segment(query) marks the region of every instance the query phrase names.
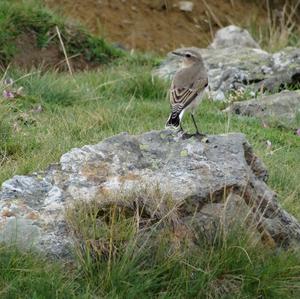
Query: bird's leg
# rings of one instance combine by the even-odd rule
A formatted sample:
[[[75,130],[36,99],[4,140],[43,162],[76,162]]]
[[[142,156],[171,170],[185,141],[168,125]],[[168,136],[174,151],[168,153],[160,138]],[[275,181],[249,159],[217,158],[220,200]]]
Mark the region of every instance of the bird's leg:
[[[193,113],[190,113],[192,119],[195,127],[196,129],[196,134],[199,135],[200,134],[195,120],[194,117]]]
[[[200,136],[203,137],[201,136],[205,137],[206,135],[202,133],[200,133],[195,120],[194,117],[193,113],[191,111],[190,115],[191,113],[191,117],[193,122],[196,129],[196,134],[195,135]]]

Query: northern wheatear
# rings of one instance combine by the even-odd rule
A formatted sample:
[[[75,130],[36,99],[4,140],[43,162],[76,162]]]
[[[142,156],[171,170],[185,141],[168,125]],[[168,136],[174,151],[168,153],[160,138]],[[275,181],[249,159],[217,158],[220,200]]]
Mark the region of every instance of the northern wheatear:
[[[171,84],[170,91],[170,95],[171,113],[165,127],[180,128],[182,131],[181,121],[185,111],[189,110],[196,129],[196,134],[201,135],[194,118],[195,109],[202,100],[205,88],[208,86],[208,76],[201,56],[196,50],[184,50],[171,53],[183,57],[182,66],[176,73]]]

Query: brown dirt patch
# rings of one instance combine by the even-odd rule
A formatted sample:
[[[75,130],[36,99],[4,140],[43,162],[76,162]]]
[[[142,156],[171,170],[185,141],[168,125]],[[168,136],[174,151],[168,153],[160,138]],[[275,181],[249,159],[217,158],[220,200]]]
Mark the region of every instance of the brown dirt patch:
[[[14,65],[20,66],[22,68],[26,68],[29,66],[38,66],[43,65],[46,69],[50,66],[54,66],[64,59],[62,54],[59,49],[56,45],[50,45],[46,48],[39,49],[36,45],[37,43],[35,33],[31,32],[26,32],[28,33],[24,33],[17,37],[15,43],[18,50],[11,63]]]
[[[16,38],[15,44],[17,51],[12,60],[11,63],[12,66],[16,66],[27,70],[33,67],[39,68],[43,70],[53,69],[59,71],[68,71],[66,60],[60,45],[58,41],[50,43],[47,47],[42,48],[38,47],[36,33],[28,31],[23,33]],[[89,61],[88,61],[80,54],[68,57],[72,70],[80,70],[91,69],[100,65]]]
[[[244,25],[252,19],[265,17],[266,13],[258,5],[255,1],[233,0],[201,0],[193,1],[194,7],[192,12],[184,12],[179,9],[178,5],[179,1],[173,0],[58,0],[45,0],[49,6],[82,23],[90,30],[94,33],[102,36],[111,42],[119,43],[129,49],[136,49],[144,51],[152,51],[160,53],[165,53],[172,49],[183,46],[192,46],[205,47],[211,42],[214,32],[222,26],[234,23],[239,25]]]

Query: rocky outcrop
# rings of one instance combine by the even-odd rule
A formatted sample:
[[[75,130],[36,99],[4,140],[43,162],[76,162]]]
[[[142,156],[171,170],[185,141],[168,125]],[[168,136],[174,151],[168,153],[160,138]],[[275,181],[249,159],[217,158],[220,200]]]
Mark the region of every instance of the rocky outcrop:
[[[274,120],[279,121],[288,126],[293,126],[296,122],[297,117],[300,113],[300,91],[283,91],[283,92],[270,95],[262,96],[256,99],[252,99],[247,101],[235,102],[230,105],[225,111],[241,115],[248,116],[252,116],[260,118],[265,121],[270,120]]]
[[[218,30],[212,43],[210,46],[211,47],[215,49],[220,48],[227,48],[232,46],[241,47],[257,48],[260,49],[260,47],[258,43],[252,38],[248,31],[239,27],[232,25],[225,27]]]
[[[257,158],[243,134],[233,134],[210,136],[206,139],[200,140],[195,137],[183,139],[173,132],[165,130],[150,132],[135,136],[124,133],[104,140],[98,144],[73,149],[61,157],[60,163],[50,166],[46,171],[26,176],[16,176],[3,183],[0,195],[0,242],[16,242],[21,248],[33,248],[56,257],[70,257],[73,241],[65,217],[65,208],[80,200],[88,202],[97,198],[107,197],[111,194],[127,194],[143,188],[158,188],[161,194],[169,194],[172,199],[180,204],[181,221],[206,238],[210,239],[222,218],[235,219],[255,228],[260,237],[277,246],[286,246],[300,242],[300,225],[295,219],[280,207],[275,193],[266,186],[267,171],[261,160]],[[196,219],[192,225],[189,219]]]
[[[300,83],[300,48],[287,48],[275,54],[271,54],[258,48],[246,46],[242,43],[238,44],[231,42],[229,38],[227,43],[224,42],[223,47],[219,47],[202,49],[198,48],[192,48],[201,54],[208,71],[209,85],[211,92],[211,97],[215,100],[224,100],[226,93],[232,90],[247,89],[253,91],[253,95],[258,91],[263,91],[278,92],[290,86],[294,86]],[[167,57],[153,73],[162,78],[172,78],[179,66],[180,59],[169,53]],[[230,30],[230,26],[223,29],[225,32]]]

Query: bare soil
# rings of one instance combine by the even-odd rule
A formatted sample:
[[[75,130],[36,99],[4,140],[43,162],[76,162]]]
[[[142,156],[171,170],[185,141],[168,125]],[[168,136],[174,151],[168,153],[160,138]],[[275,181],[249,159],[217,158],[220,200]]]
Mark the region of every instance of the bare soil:
[[[48,67],[58,65],[61,60],[62,62],[64,58],[59,48],[55,45],[50,45],[47,47],[41,49],[36,46],[37,42],[35,33],[31,32],[25,32],[16,38],[16,45],[17,49],[20,49],[16,54],[10,64],[18,66],[22,68],[29,68],[33,66],[40,66],[40,64],[44,64],[43,67],[48,68]]]
[[[10,63],[13,67],[14,66],[21,68],[21,69],[30,70],[33,66],[42,70],[48,70],[50,69],[58,71],[69,71],[67,63],[60,44],[56,41],[57,42],[52,42],[46,47],[41,48],[37,46],[37,37],[35,32],[25,31],[19,36],[17,38],[15,42],[16,44],[17,51]],[[100,66],[100,63],[93,62],[86,59],[80,54],[76,55],[70,56],[68,58],[71,69],[75,71],[79,71],[96,68]],[[8,66],[5,65],[3,67],[0,63],[0,69],[4,69]]]
[[[136,49],[143,51],[150,51],[158,53],[165,53],[175,48],[183,46],[191,46],[206,47],[211,41],[216,30],[223,26],[230,24],[244,25],[249,25],[249,22],[256,22],[266,17],[266,12],[262,9],[264,1],[228,0],[193,0],[194,6],[192,12],[184,12],[179,9],[179,1],[175,0],[57,0],[45,0],[48,6],[60,13],[79,21],[87,27],[92,32],[97,35],[101,35],[109,41],[122,45],[129,50]]]

